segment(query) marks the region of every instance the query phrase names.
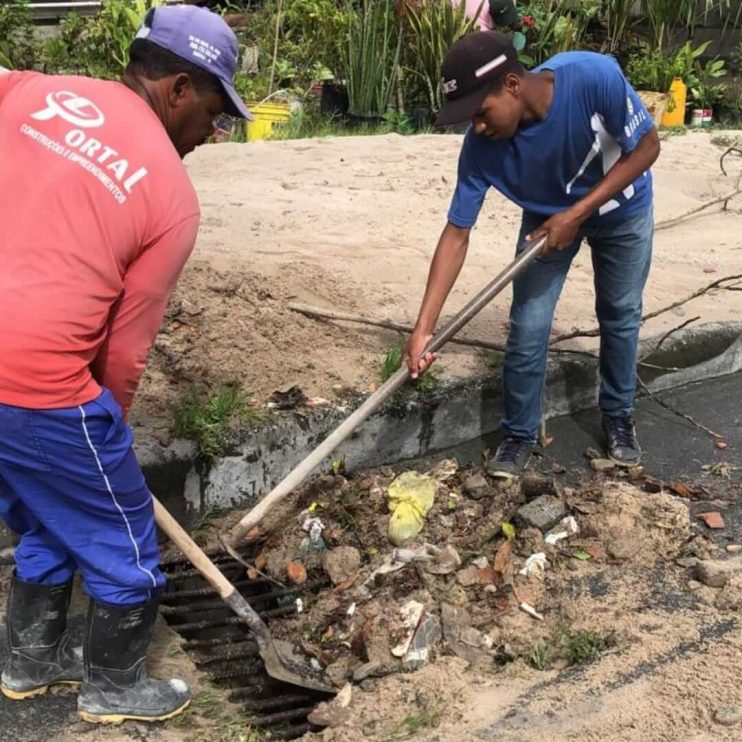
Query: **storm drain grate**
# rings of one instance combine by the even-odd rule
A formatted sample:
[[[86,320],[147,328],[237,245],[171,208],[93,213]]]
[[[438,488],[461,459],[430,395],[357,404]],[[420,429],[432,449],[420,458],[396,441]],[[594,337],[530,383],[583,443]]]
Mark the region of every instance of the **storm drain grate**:
[[[184,639],[184,647],[196,666],[205,673],[211,683],[228,690],[229,700],[243,705],[253,727],[270,734],[272,739],[290,740],[317,729],[306,719],[318,701],[326,699],[326,695],[280,682],[268,676],[260,659],[256,643],[246,625],[234,615],[197,571],[186,561],[163,561],[162,567],[168,579],[167,587],[161,599],[161,613],[171,628]],[[297,615],[296,598],[320,589],[329,583],[327,578],[314,580],[299,587],[279,587],[267,579],[247,579],[243,566],[226,554],[211,550],[209,555],[250,604],[269,624],[270,618]],[[240,555],[249,560],[255,555],[248,550]]]

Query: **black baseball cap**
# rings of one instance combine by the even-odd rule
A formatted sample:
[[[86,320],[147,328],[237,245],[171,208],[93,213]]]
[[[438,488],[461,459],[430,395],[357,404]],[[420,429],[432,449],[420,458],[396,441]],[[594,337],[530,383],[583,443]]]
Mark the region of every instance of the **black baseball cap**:
[[[483,31],[466,35],[457,41],[448,51],[442,65],[442,84],[445,102],[436,119],[436,126],[445,126],[465,122],[473,116],[492,87],[494,82],[513,69],[518,63],[518,55],[509,36],[495,31]]]

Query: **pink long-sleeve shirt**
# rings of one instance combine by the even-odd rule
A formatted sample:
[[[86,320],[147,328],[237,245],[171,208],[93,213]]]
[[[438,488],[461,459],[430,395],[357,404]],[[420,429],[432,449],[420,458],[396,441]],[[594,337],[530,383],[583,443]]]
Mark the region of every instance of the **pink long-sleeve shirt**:
[[[200,217],[197,197],[178,154],[157,117],[145,101],[121,83],[87,78],[1,71],[0,76],[0,403],[36,409],[57,409],[86,403],[99,396],[101,385],[108,388],[127,412],[174,286],[195,242]]]

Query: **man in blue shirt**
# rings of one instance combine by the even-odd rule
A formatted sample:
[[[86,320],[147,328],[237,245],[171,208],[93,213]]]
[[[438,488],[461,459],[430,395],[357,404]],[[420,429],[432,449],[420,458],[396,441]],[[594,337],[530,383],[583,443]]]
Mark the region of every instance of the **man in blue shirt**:
[[[503,440],[487,468],[494,477],[511,478],[519,476],[532,454],[541,418],[548,345],[555,307],[570,265],[584,239],[591,248],[595,278],[596,312],[600,327],[600,406],[609,457],[623,467],[639,463],[641,455],[633,420],[638,335],[642,312],[642,295],[651,260],[653,229],[652,179],[649,169],[660,153],[659,139],[649,114],[612,57],[588,52],[570,52],[557,55],[529,73],[520,64],[509,36],[489,31],[466,35],[450,48],[442,68],[445,102],[437,121],[439,126],[471,121],[460,154],[457,185],[444,229],[434,255],[418,320],[404,355],[414,379],[435,360],[432,354],[421,355],[434,331],[441,310],[464,261],[471,231],[490,186],[524,209],[517,251],[524,249],[527,242],[547,235],[545,251],[514,281],[509,333],[503,371],[504,405],[502,422]]]

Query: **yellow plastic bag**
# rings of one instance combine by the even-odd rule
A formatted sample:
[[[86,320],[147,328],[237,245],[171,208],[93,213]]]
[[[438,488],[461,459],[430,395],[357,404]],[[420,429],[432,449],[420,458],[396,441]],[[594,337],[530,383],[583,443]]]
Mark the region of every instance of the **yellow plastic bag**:
[[[389,525],[389,539],[394,545],[399,545],[420,533],[424,527],[425,517],[433,505],[437,486],[436,480],[429,476],[415,471],[409,471],[401,474],[392,481],[388,488],[388,499],[389,507],[392,513]]]

